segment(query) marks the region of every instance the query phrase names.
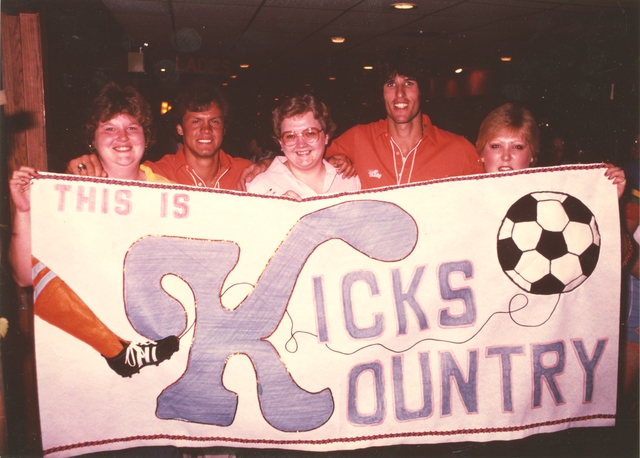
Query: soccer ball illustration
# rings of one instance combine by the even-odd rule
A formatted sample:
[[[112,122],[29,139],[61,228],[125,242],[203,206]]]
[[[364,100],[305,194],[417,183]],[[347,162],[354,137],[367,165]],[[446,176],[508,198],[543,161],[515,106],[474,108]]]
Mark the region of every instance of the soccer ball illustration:
[[[591,275],[597,264],[600,248],[600,236],[594,215],[581,201],[570,195],[554,192],[535,192],[522,197],[510,207],[499,230],[497,246],[498,260],[505,274],[518,286],[525,291],[533,294],[546,295],[565,293],[574,290]]]

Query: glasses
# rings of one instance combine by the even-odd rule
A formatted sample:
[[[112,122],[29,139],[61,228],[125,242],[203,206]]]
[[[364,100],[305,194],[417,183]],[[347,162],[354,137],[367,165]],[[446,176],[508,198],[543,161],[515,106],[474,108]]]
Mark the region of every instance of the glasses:
[[[307,129],[300,133],[296,133],[292,131],[282,133],[281,138],[282,143],[286,146],[294,146],[297,142],[297,138],[300,137],[308,144],[314,144],[319,140],[320,134],[323,130],[312,127]]]

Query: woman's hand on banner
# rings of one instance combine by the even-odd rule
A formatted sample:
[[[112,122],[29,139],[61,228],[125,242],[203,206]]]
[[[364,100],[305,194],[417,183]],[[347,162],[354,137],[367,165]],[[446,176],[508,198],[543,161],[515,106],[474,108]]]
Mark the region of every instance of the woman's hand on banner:
[[[39,174],[34,168],[23,166],[18,170],[14,171],[10,180],[9,185],[12,199],[15,205],[16,211],[23,213],[30,212],[30,196],[29,189],[31,184],[31,180]]]

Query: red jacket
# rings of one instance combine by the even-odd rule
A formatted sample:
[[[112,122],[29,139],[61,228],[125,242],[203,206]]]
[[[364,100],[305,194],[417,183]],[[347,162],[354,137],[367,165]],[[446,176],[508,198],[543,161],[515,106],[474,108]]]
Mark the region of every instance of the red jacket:
[[[394,164],[394,153],[391,143],[391,136],[387,130],[387,119],[364,125],[358,125],[348,130],[333,141],[327,150],[326,157],[339,153],[344,154],[352,160],[364,189],[423,181],[448,177],[483,173],[482,164],[474,146],[463,137],[433,126],[428,116],[423,114],[422,121],[426,129],[416,152],[415,158],[411,155],[407,156],[403,169],[402,158],[398,155]]]

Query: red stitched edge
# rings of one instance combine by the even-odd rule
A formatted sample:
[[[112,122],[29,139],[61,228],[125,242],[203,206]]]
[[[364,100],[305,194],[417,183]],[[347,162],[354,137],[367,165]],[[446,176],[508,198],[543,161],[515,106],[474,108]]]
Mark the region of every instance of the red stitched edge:
[[[55,447],[43,451],[43,455],[87,447],[115,443],[123,443],[142,440],[168,439],[173,440],[188,440],[194,442],[217,441],[229,443],[275,445],[319,445],[335,443],[349,443],[385,439],[401,438],[408,437],[449,436],[521,431],[546,426],[550,426],[597,419],[615,419],[615,414],[596,414],[585,416],[535,423],[526,425],[496,428],[487,428],[465,429],[446,431],[427,431],[383,434],[353,437],[349,438],[336,438],[316,440],[280,440],[258,439],[248,439],[228,437],[197,437],[181,435],[160,434],[156,435],[144,435],[85,442]]]
[[[477,175],[458,176],[393,186],[374,188],[357,191],[315,196],[301,199],[304,201],[314,201],[349,195],[357,195],[381,192],[386,190],[421,186],[427,184],[433,184],[459,181],[480,180],[500,176],[512,176],[572,170],[587,170],[607,167],[604,163],[597,164],[580,164],[552,167],[530,168],[509,172],[477,174]],[[250,195],[256,197],[268,199],[292,200],[291,198],[280,196],[270,196],[247,193],[240,191],[191,186],[176,184],[156,183],[141,181],[113,180],[114,179],[62,174],[39,174],[33,179],[54,179],[63,181],[96,183],[115,184],[145,188],[156,188],[174,190],[185,190],[199,192],[235,195]]]

